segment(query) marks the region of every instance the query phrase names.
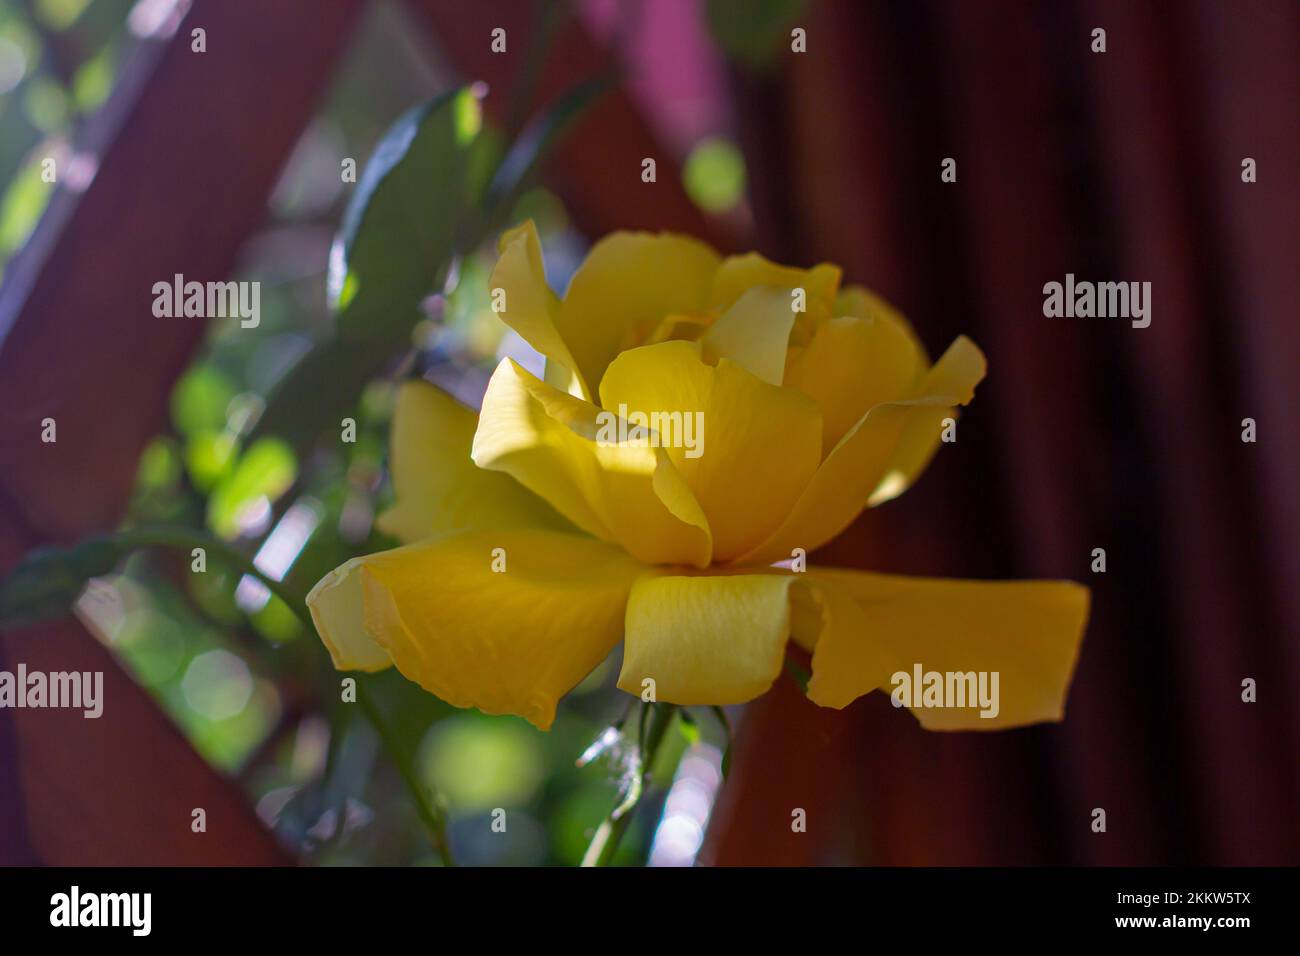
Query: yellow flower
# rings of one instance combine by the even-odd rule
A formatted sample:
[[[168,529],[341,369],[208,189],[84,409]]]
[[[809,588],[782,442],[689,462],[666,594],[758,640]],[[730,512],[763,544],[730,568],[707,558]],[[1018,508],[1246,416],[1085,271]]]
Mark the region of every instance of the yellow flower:
[[[622,690],[682,705],[741,703],[766,692],[782,669],[788,639],[812,652],[811,700],[838,709],[876,688],[891,692],[895,674],[990,672],[999,676],[997,716],[981,717],[977,707],[923,706],[921,687],[907,704],[929,729],[995,729],[1060,718],[1088,612],[1088,591],[1070,582],[983,582],[912,578],[836,569],[775,567],[826,544],[865,508],[893,498],[914,482],[939,445],[944,421],[970,400],[986,369],[982,352],[962,336],[932,365],[905,319],[865,289],[840,289],[840,269],[825,264],[806,270],[778,266],[755,254],[722,259],[706,245],[682,236],[619,232],[596,244],[561,301],[546,285],[538,236],[531,222],[504,234],[491,283],[506,323],[548,359],[544,381],[507,358],[495,369],[478,416],[426,382],[409,382],[400,389],[392,436],[392,469],[396,502],[379,523],[406,546],[348,561],[317,584],[307,602],[336,668],[371,671],[391,666],[452,705],[523,716],[544,730],[554,719],[556,703],[623,640]],[[625,417],[678,412],[703,426],[692,447],[654,432],[645,441],[616,443],[608,439],[609,409]]]

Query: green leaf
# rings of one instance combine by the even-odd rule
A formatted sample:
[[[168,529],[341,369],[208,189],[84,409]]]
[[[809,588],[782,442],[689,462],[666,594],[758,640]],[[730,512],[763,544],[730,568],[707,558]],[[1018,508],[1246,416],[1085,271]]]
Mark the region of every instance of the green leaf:
[[[143,450],[138,464],[136,480],[139,492],[155,493],[166,488],[179,479],[181,471],[181,460],[179,447],[173,438],[165,436],[158,436]]]
[[[267,437],[254,442],[241,457],[231,473],[218,485],[208,500],[208,523],[212,530],[221,537],[229,539],[237,536],[250,508],[272,503],[292,485],[297,473],[296,460],[292,450],[282,441]]]
[[[232,580],[246,574],[255,577],[299,617],[305,627],[311,627],[301,595],[290,593],[282,583],[266,576],[243,554],[223,541],[190,528],[157,526],[132,528],[86,539],[71,548],[47,548],[32,550],[0,583],[0,629],[27,626],[48,619],[65,616],[88,581],[111,573],[123,558],[139,549],[158,547],[179,550],[188,558],[196,546],[206,551],[210,562],[239,573]]]
[[[372,336],[336,335],[319,343],[300,360],[277,385],[269,398],[266,411],[250,435],[255,439],[274,435],[282,439],[300,455],[305,456],[312,443],[326,429],[332,429],[337,437],[343,418],[349,416],[366,386],[383,366],[409,344],[409,328],[400,339],[377,328]],[[376,324],[382,321],[379,310],[359,306],[357,310],[375,311]]]
[[[123,553],[112,537],[97,537],[85,540],[73,548],[42,548],[30,552],[0,584],[0,629],[26,627],[48,620],[65,616],[90,578],[109,574]]]
[[[685,708],[679,710],[680,722],[680,731],[687,744],[691,745],[699,742],[700,738],[700,730],[698,725],[694,718]]]
[[[170,404],[172,422],[178,432],[187,436],[202,431],[222,431],[226,426],[228,409],[238,390],[227,377],[210,364],[197,364],[184,374],[173,389]]]
[[[715,42],[730,59],[751,70],[760,71],[770,68],[782,41],[788,38],[793,21],[807,8],[806,0],[709,0],[706,4],[706,17]]]
[[[429,293],[440,290],[457,250],[462,246],[465,211],[472,189],[469,178],[481,123],[479,100],[469,89],[460,89],[409,111],[392,126],[367,164],[347,210],[331,255],[328,282],[330,302],[337,315],[335,333],[312,351],[278,384],[252,436],[280,435],[301,451],[326,427],[335,426],[383,364],[409,346],[411,329],[421,317],[420,303]]]
[[[196,489],[206,493],[218,484],[229,471],[237,451],[237,440],[229,431],[201,431],[193,433],[186,442],[184,455],[186,468]]]
[[[357,320],[345,308],[357,295],[378,293],[387,298],[397,292],[419,296],[440,286],[438,272],[445,270],[455,246],[459,210],[467,179],[468,158],[481,128],[481,109],[477,96],[467,87],[437,98],[404,114],[390,129],[367,164],[346,212],[331,258],[328,283],[332,302],[340,309],[339,330],[348,332]]]
[[[807,694],[808,684],[811,678],[811,673],[809,669],[788,656],[785,661],[785,669],[803,693]]]
[[[555,99],[525,127],[501,161],[487,191],[486,201],[487,211],[482,231],[484,235],[511,223],[506,222],[519,199],[530,186],[534,174],[556,143],[576,121],[613,83],[613,76],[599,76],[590,80],[579,83]]]
[[[441,290],[454,258],[482,243],[491,232],[503,226],[538,165],[565,130],[610,85],[607,77],[575,85],[539,115],[506,151],[496,133],[483,130],[477,95],[466,87],[407,113],[388,132],[367,164],[332,251],[328,283],[331,302],[338,316],[335,334],[314,348],[278,385],[252,435],[280,435],[301,453],[324,428],[333,428],[356,402],[366,384],[393,358],[410,347],[412,327],[422,318],[420,303],[429,293]]]
[[[730,723],[724,710],[719,706],[715,705],[710,708],[723,729],[725,733],[725,744],[721,767],[722,776],[725,781],[729,773],[732,751],[732,735]]]
[[[744,197],[746,171],[742,153],[735,145],[721,138],[709,138],[697,143],[688,155],[683,172],[683,181],[688,194],[695,203],[706,212],[720,213],[734,208]]]

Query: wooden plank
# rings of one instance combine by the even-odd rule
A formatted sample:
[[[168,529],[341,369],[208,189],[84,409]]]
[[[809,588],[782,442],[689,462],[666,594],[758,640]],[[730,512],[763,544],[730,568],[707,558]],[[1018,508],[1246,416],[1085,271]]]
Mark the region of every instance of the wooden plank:
[[[265,216],[265,199],[320,97],[363,5],[362,0],[317,0],[306,22],[299,6],[196,0],[175,36],[147,40],[79,149],[95,161],[97,174],[83,192],[60,186],[30,244],[8,270],[0,298],[0,501],[5,511],[2,572],[30,545],[71,540],[116,525],[128,498],[142,447],[166,426],[167,396],[204,334],[202,320],[154,318],[152,285],[179,273],[198,281],[223,280],[233,268],[240,245]],[[121,672],[105,649],[76,624],[69,622],[0,637],[0,656],[11,666],[105,671],[107,706],[98,721],[55,711],[0,711],[0,778],[22,780],[23,807],[13,807],[14,787],[1,789],[0,850],[53,863],[284,863],[287,859],[252,815],[241,793],[195,755],[151,699]],[[187,837],[189,808],[210,807],[207,839]],[[57,420],[57,443],[40,442],[41,420]],[[191,51],[190,30],[205,29],[207,52]]]
[[[7,634],[1,643],[10,669],[21,660],[31,672],[84,671],[103,672],[103,715],[89,720],[78,709],[12,710],[7,722],[16,737],[26,838],[43,863],[59,865],[284,865],[293,862],[259,820],[237,784],[208,767],[150,697],[125,673],[110,652],[73,620]],[[206,833],[191,831],[192,810],[204,809]]]
[[[29,246],[11,266],[0,294],[0,461],[8,462],[0,481],[10,500],[22,501],[25,520],[45,539],[67,539],[114,523],[135,479],[136,452],[166,424],[166,393],[205,332],[201,320],[154,318],[152,285],[178,273],[203,282],[228,276],[241,244],[266,216],[265,200],[320,95],[360,8],[360,0],[324,0],[315,4],[307,30],[300,9],[284,4],[252,5],[198,0],[170,41],[147,41],[79,151],[99,166],[91,187],[80,193],[61,185]],[[58,443],[40,444],[40,421],[48,415],[57,419]],[[207,32],[207,53],[191,52],[189,31],[201,25]]]

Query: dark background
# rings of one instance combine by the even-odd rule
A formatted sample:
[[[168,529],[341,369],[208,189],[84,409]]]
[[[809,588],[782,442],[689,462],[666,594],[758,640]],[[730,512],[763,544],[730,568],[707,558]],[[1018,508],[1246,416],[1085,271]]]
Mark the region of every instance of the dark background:
[[[814,22],[831,47],[828,57],[791,58],[780,80],[742,86],[748,157],[758,157],[760,247],[843,263],[908,313],[932,352],[965,331],[989,353],[990,373],[960,425],[960,437],[907,496],[866,516],[824,555],[836,562],[955,577],[1068,577],[1091,585],[1094,608],[1063,724],[992,736],[925,734],[879,699],[830,715],[781,699],[762,702],[745,768],[771,802],[736,787],[712,844],[718,861],[872,861],[896,863],[1294,864],[1300,856],[1300,512],[1293,483],[1300,471],[1291,423],[1300,404],[1300,188],[1296,109],[1300,8],[1291,3],[955,3],[819,5]],[[1079,278],[1151,281],[1154,321],[1141,330],[1120,319],[1044,319],[1041,286],[1070,272]],[[812,781],[825,798],[803,843],[766,821]],[[958,183],[940,183],[939,157],[958,158]],[[1107,53],[1092,54],[1087,37],[1097,25],[1107,29]],[[1090,552],[1105,547],[1108,573],[1090,573]],[[1257,160],[1259,182],[1242,183],[1242,158]],[[1107,810],[1107,834],[1088,827],[1093,807]],[[1242,443],[1242,418],[1257,420],[1258,443]],[[1241,702],[1243,678],[1257,680],[1258,703]]]

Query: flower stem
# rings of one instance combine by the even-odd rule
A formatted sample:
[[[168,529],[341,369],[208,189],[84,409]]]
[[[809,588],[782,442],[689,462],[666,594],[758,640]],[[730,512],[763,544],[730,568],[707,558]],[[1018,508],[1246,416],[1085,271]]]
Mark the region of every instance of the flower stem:
[[[631,806],[622,800],[601,823],[580,864],[584,867],[602,867],[610,865],[629,827],[640,800],[639,796]],[[648,717],[641,746],[640,793],[644,793],[644,785],[650,774],[668,730],[678,710],[677,704],[650,704]]]
[[[283,583],[265,574],[246,556],[230,545],[220,539],[204,533],[185,528],[142,527],[116,532],[113,537],[118,545],[131,550],[148,547],[167,547],[188,550],[203,548],[207,554],[214,556],[217,561],[256,579],[285,604],[309,630],[314,630],[304,602],[289,592]]]
[[[443,865],[449,867],[455,865],[446,832],[446,815],[436,795],[430,796],[424,783],[420,780],[413,764],[368,694],[364,692],[357,695],[357,699],[365,715],[376,731],[398,770],[415,803],[417,812]]]

